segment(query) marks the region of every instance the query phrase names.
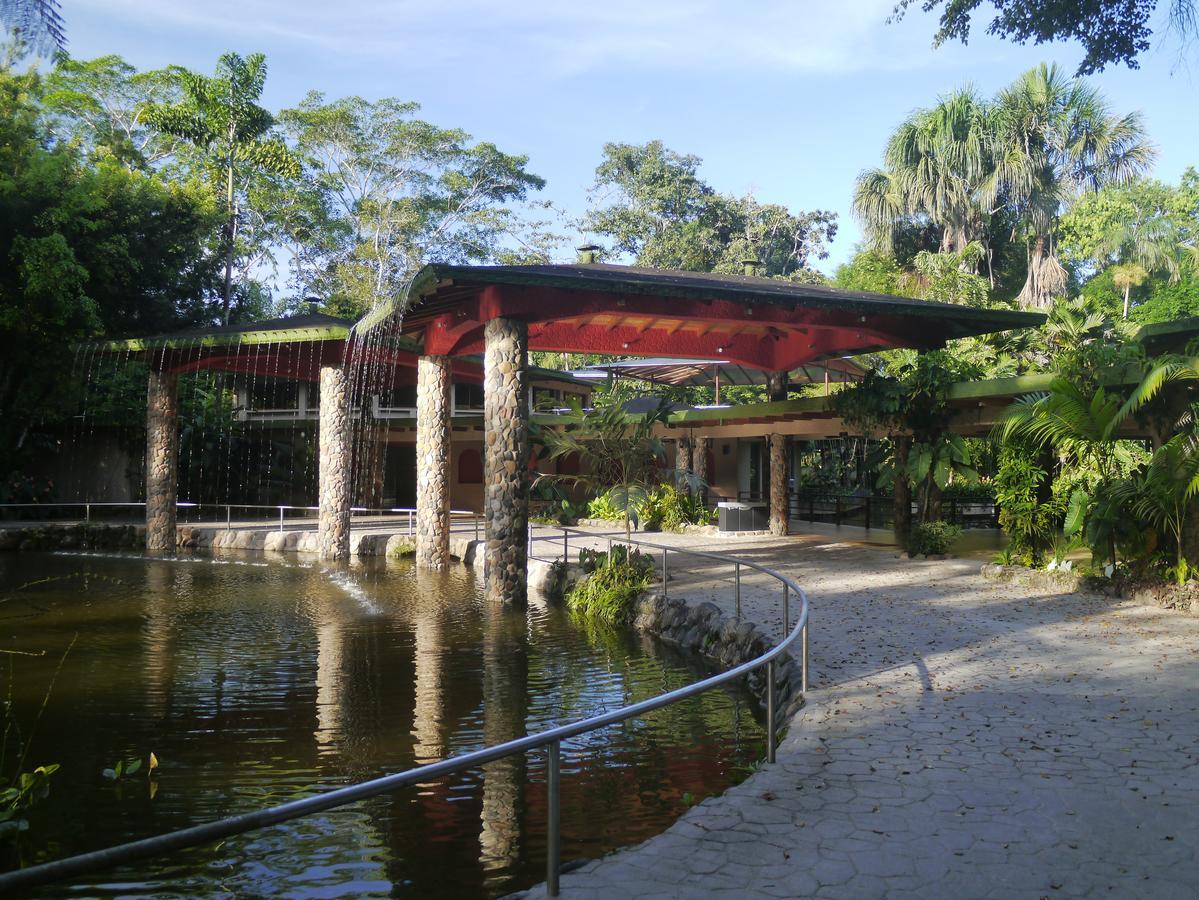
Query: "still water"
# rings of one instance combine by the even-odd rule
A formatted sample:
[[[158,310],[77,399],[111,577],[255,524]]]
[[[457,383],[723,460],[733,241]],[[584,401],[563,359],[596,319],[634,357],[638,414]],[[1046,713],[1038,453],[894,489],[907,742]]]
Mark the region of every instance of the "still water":
[[[36,863],[257,808],[490,745],[646,698],[696,680],[708,671],[665,646],[631,633],[584,628],[561,609],[534,606],[526,612],[490,608],[464,567],[433,575],[396,563],[340,570],[248,557],[156,559],[97,555],[0,553],[0,687],[11,700],[10,722],[33,736],[26,767],[58,762],[49,799],[31,813],[29,832],[0,850],[0,868]],[[88,878],[59,889],[59,895],[252,896],[494,896],[544,880],[545,758],[531,754],[179,855],[167,863],[148,863]],[[715,691],[647,717],[564,743],[562,794],[563,860],[594,857],[660,832],[690,804],[743,778],[764,752],[763,734],[748,694]],[[143,760],[142,771],[114,783],[101,773],[127,757]],[[145,761],[152,750],[160,764],[155,777],[146,777]],[[13,740],[1,774],[11,776]]]

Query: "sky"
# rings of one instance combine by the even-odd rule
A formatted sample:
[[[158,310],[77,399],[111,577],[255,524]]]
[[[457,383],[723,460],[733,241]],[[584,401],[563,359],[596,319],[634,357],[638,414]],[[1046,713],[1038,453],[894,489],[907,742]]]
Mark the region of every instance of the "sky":
[[[275,110],[294,104],[313,88],[332,98],[349,95],[419,101],[423,117],[443,127],[459,127],[509,153],[529,155],[529,169],[549,182],[541,195],[575,215],[582,214],[604,143],[661,140],[673,150],[702,157],[701,176],[721,192],[744,193],[797,210],[828,209],[837,213],[840,227],[828,259],[817,265],[827,272],[850,257],[861,234],[849,213],[854,179],[861,170],[879,164],[887,136],[907,113],[955,87],[971,84],[988,96],[1038,62],[1056,62],[1073,72],[1082,54],[1072,43],[1024,47],[987,37],[980,17],[970,43],[931,48],[937,19],[914,8],[900,23],[886,23],[895,0],[608,0],[599,4],[552,0],[427,0],[421,3],[360,0],[62,0],[72,55],[83,59],[116,52],[141,69],[177,64],[208,73],[222,51],[265,52],[270,70],[263,104]],[[1199,165],[1199,120],[1195,105],[1199,54],[1181,62],[1177,43],[1166,39],[1142,58],[1139,71],[1116,67],[1092,77],[1117,113],[1141,109],[1150,138],[1159,150],[1154,176],[1174,182],[1188,165]]]

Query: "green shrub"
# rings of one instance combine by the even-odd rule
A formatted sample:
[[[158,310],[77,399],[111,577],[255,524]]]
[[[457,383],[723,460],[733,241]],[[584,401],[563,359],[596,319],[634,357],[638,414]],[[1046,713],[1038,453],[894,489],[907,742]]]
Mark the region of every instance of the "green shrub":
[[[1008,536],[1010,554],[1017,563],[1028,566],[1039,566],[1044,560],[1045,554],[1052,549],[1058,524],[1065,511],[1059,498],[1055,497],[1053,502],[1044,502],[1039,495],[1048,473],[1033,462],[1034,454],[1031,448],[1018,444],[1003,447],[1000,452],[998,470],[994,480],[995,499],[1000,508],[999,525]]]
[[[945,521],[916,523],[912,528],[908,544],[908,556],[913,557],[920,555],[928,556],[945,554],[961,534],[961,528]]]
[[[679,489],[669,484],[661,484],[651,492],[642,512],[645,531],[676,531],[688,524],[708,524],[712,519],[712,514],[703,503],[701,497]]]
[[[611,554],[585,550],[580,558],[583,569],[590,574],[569,591],[566,597],[567,606],[573,612],[614,625],[627,624],[633,617],[636,599],[654,580],[653,562],[648,556],[616,544]]]
[[[586,510],[588,518],[616,521],[624,521],[624,511],[617,508],[611,499],[609,493],[605,492],[589,502]]]

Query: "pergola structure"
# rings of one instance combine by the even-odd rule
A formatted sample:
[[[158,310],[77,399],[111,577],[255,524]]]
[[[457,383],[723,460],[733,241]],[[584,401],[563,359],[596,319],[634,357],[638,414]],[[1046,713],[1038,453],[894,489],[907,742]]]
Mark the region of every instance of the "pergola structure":
[[[448,556],[448,493],[423,479],[426,468],[442,468],[450,450],[444,427],[448,412],[448,369],[454,357],[483,351],[485,396],[484,513],[486,524],[485,575],[487,596],[498,601],[521,603],[526,599],[528,503],[527,465],[529,412],[525,392],[529,350],[690,359],[716,359],[775,374],[769,394],[785,393],[785,373],[820,360],[887,348],[935,349],[952,339],[1041,324],[1042,315],[925,302],[752,276],[732,276],[589,264],[474,267],[433,264],[421,269],[403,300],[366,318],[358,327],[390,329],[403,339],[418,340],[422,349],[418,371],[418,560],[436,566]],[[770,434],[772,532],[785,534],[788,526],[784,435]],[[680,436],[676,464],[691,468],[692,450]]]
[[[774,279],[600,265],[458,266],[431,264],[420,270],[404,296],[355,323],[318,315],[108,344],[103,349],[144,358],[150,368],[147,422],[147,548],[172,550],[175,542],[175,488],[178,448],[176,377],[203,368],[319,380],[319,547],[322,558],[341,559],[349,556],[351,421],[351,367],[369,364],[393,382],[417,385],[417,564],[440,567],[449,559],[449,461],[452,376],[479,373],[476,354],[483,354],[485,574],[487,597],[510,603],[524,603],[527,591],[529,350],[540,350],[680,360],[707,360],[766,373],[771,400],[785,399],[788,373],[816,364],[834,367],[843,356],[890,348],[938,349],[951,339],[1040,324],[1043,315],[923,302]],[[784,434],[770,433],[770,519],[772,532],[787,533],[787,491]],[[694,454],[681,430],[676,465],[690,469]]]

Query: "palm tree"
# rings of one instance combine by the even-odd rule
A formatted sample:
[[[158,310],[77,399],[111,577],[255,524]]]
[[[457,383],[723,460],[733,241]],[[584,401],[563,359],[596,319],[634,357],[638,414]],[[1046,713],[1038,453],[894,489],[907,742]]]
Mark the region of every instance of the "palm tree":
[[[1100,253],[1124,261],[1112,269],[1115,286],[1123,292],[1123,318],[1128,319],[1130,312],[1130,292],[1132,287],[1140,287],[1152,272],[1165,271],[1171,282],[1177,281],[1181,273],[1180,251],[1184,248],[1179,239],[1179,229],[1168,217],[1149,213],[1145,215],[1136,214],[1115,226],[1104,238],[1100,246]]]
[[[1125,263],[1114,266],[1112,270],[1113,283],[1117,289],[1123,292],[1123,318],[1128,319],[1130,310],[1130,294],[1131,288],[1140,286],[1147,280],[1149,273],[1144,267],[1136,263]]]
[[[626,539],[631,538],[632,527],[636,524],[649,497],[650,490],[659,480],[670,481],[676,473],[663,465],[666,457],[663,443],[654,430],[666,421],[670,413],[670,406],[663,400],[656,408],[644,414],[632,415],[616,404],[584,411],[575,409],[579,421],[562,429],[547,428],[540,431],[538,438],[547,450],[546,461],[573,456],[583,464],[581,474],[545,474],[538,476],[538,481],[566,483],[583,487],[593,494],[605,491],[611,503],[623,513]],[[691,473],[677,473],[690,491],[698,491],[704,485]]]
[[[29,48],[42,54],[65,53],[67,46],[66,31],[59,0],[0,0],[0,20]]]
[[[990,173],[990,109],[971,87],[943,96],[933,108],[918,110],[901,123],[888,142],[884,158],[884,168],[864,171],[856,180],[853,210],[874,243],[889,250],[897,224],[909,219],[925,219],[942,229],[942,251],[961,253],[970,244],[981,239],[989,213],[980,192]]]
[[[223,237],[224,275],[222,294],[222,321],[227,324],[229,319],[234,261],[241,214],[239,197],[249,176],[257,172],[295,178],[300,174],[300,164],[280,139],[267,137],[275,122],[271,114],[257,103],[264,87],[267,70],[264,54],[256,53],[244,58],[235,53],[225,53],[219,58],[214,77],[208,77],[185,70],[178,72],[184,99],[175,104],[154,104],[147,109],[146,120],[161,131],[192,143],[201,154],[213,180],[225,197],[226,217]]]
[[[1068,274],[1057,259],[1053,237],[1060,209],[1075,192],[1126,182],[1144,171],[1155,155],[1145,137],[1139,113],[1112,116],[1101,94],[1081,79],[1072,79],[1054,65],[1041,65],[1025,73],[998,96],[993,116],[995,169],[986,195],[1006,197],[1029,241],[1027,280],[1017,299],[1022,305],[1045,309],[1066,292]]]

